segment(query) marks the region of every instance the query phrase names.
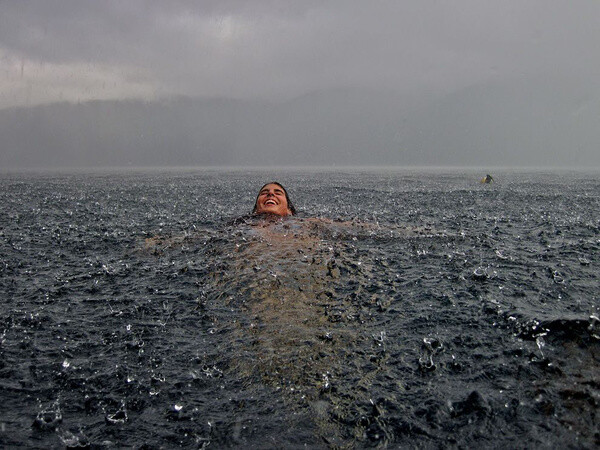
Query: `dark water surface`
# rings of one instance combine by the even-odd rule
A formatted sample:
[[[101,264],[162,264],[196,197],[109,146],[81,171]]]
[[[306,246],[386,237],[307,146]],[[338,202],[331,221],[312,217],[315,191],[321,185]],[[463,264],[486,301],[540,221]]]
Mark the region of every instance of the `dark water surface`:
[[[600,322],[599,315],[600,181],[595,173],[496,173],[493,185],[481,185],[474,173],[331,173],[285,172],[276,177],[288,187],[301,217],[284,221],[231,224],[231,220],[251,210],[257,188],[274,177],[271,173],[206,171],[182,173],[3,174],[0,178],[0,447],[266,448],[399,448],[597,448],[600,444],[598,421],[600,394]]]

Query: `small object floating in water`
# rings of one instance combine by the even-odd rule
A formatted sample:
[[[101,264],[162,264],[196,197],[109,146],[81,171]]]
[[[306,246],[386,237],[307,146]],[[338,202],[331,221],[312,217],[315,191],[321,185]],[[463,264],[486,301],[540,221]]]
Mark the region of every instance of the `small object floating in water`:
[[[481,179],[480,182],[483,184],[490,184],[494,181],[493,177],[489,174],[485,174],[487,175]]]

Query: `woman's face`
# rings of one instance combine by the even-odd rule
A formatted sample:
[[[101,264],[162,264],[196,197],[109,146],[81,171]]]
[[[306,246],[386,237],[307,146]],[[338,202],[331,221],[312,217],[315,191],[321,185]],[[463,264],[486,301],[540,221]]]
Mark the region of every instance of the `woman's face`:
[[[263,213],[269,213],[282,216],[286,216],[291,214],[284,189],[276,184],[267,184],[260,190],[256,203],[256,213],[260,214]]]

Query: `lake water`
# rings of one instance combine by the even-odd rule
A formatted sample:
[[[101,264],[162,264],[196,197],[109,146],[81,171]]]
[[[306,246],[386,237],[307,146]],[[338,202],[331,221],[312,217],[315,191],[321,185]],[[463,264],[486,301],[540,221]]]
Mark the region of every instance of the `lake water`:
[[[450,171],[189,171],[161,172],[29,173],[0,174],[0,445],[4,447],[70,448],[226,448],[344,448],[385,447],[597,448],[600,395],[600,313],[599,309],[600,185],[598,172],[497,172],[493,184],[479,184],[482,173]],[[251,211],[259,187],[274,179],[286,185],[300,216],[280,221],[233,220]]]

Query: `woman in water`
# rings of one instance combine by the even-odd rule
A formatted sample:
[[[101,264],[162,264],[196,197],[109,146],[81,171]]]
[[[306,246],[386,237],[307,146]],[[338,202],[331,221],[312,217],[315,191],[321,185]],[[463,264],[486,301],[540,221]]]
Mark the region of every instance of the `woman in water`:
[[[351,447],[355,437],[365,435],[365,422],[352,417],[362,417],[373,408],[371,385],[376,376],[387,371],[386,354],[380,351],[383,342],[369,336],[363,323],[392,301],[382,293],[390,280],[377,274],[385,273],[387,266],[357,262],[362,239],[376,239],[380,224],[343,221],[317,217],[298,217],[286,190],[280,183],[270,182],[260,188],[251,214],[237,219],[222,227],[168,240],[146,240],[147,248],[158,254],[169,248],[191,246],[208,261],[195,281],[203,287],[203,306],[214,322],[214,326],[223,337],[219,342],[226,350],[219,359],[221,368],[227,378],[282,399],[289,413],[284,420],[296,421],[316,436],[314,442],[325,442],[337,447]],[[387,243],[394,230],[388,228],[383,231]]]
[[[254,207],[251,214],[239,217],[230,222],[229,225],[252,224],[252,218],[276,218],[290,216],[296,214],[296,210],[290,199],[286,190],[279,182],[269,182],[261,187],[257,196]],[[170,247],[176,243],[181,243],[187,236],[176,238],[163,238],[159,236],[155,236],[145,239],[145,249],[157,252],[160,249],[164,249]],[[273,222],[270,219],[266,222]]]
[[[252,213],[253,215],[270,214],[281,216],[295,215],[296,211],[292,203],[289,198],[288,194],[284,187],[279,182],[271,182],[266,184],[259,190]]]

